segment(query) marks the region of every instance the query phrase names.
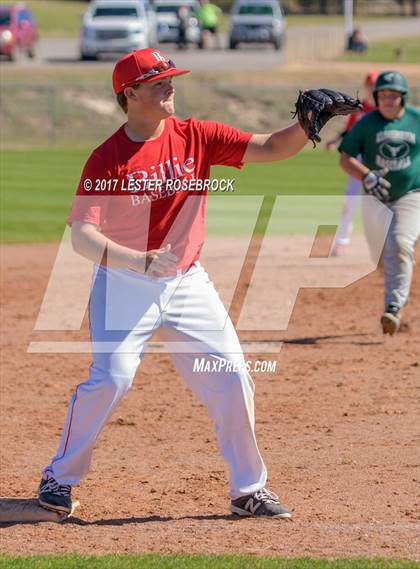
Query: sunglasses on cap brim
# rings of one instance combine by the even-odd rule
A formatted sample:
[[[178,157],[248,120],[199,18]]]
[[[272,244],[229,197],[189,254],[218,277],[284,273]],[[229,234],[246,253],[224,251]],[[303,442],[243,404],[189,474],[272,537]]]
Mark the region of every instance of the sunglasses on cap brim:
[[[143,74],[128,82],[122,84],[123,88],[130,85],[144,81],[171,69],[177,69],[175,64],[171,59],[166,61],[162,61],[158,63],[150,69],[147,73]]]

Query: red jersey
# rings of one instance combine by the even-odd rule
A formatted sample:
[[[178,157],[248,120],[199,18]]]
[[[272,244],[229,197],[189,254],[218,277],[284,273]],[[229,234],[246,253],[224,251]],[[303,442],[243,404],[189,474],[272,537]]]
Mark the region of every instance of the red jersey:
[[[351,130],[351,129],[357,121],[361,119],[364,115],[376,109],[376,107],[375,106],[370,104],[365,100],[366,101],[362,101],[362,111],[349,115],[346,125],[344,129],[344,134],[345,134]]]
[[[243,166],[242,160],[252,134],[241,131],[221,123],[193,119],[181,120],[171,117],[165,120],[163,133],[156,139],[144,142],[135,142],[128,138],[123,126],[101,145],[93,151],[84,168],[68,222],[83,221],[97,225],[103,234],[118,244],[141,251],[158,248],[171,242],[171,251],[178,256],[178,269],[186,269],[198,259],[205,237],[205,214],[208,191],[204,190],[191,190],[197,181],[209,179],[211,165],[224,165],[239,168]],[[185,188],[179,189],[183,182]]]

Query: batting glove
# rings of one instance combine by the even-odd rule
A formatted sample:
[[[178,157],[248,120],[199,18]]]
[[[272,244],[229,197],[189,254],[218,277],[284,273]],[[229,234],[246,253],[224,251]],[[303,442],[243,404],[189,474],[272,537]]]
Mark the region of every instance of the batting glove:
[[[385,169],[369,171],[362,179],[362,184],[364,189],[366,193],[375,197],[379,200],[383,202],[388,201],[389,197],[389,189],[391,188],[391,184],[383,177],[388,173],[388,168],[383,168]]]

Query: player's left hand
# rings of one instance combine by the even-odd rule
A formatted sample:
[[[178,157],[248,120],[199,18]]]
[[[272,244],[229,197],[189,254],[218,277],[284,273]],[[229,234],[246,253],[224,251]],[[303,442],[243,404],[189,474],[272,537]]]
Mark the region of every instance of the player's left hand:
[[[336,145],[335,141],[328,141],[325,145],[326,150],[328,151],[332,151],[336,149],[337,147],[337,143]]]
[[[166,246],[160,248],[147,251],[145,256],[146,260],[145,265],[145,273],[155,277],[159,277],[172,276],[176,274],[178,257],[171,252],[171,244],[167,244]]]
[[[327,89],[300,91],[299,96],[295,104],[295,111],[292,116],[297,116],[300,124],[307,136],[313,143],[315,148],[317,142],[321,142],[320,131],[331,118],[338,115],[345,115],[361,111],[362,105],[360,99],[355,99],[344,93]]]
[[[363,177],[362,182],[363,188],[366,193],[375,197],[379,200],[383,202],[388,201],[389,197],[389,190],[391,187],[391,183],[384,178],[389,170],[386,168],[379,170],[373,170],[369,172]]]

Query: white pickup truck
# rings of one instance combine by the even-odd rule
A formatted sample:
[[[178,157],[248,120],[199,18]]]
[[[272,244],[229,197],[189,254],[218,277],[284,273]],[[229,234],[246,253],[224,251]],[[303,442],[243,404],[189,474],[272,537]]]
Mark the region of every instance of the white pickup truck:
[[[92,60],[97,59],[99,55],[110,53],[127,53],[137,49],[141,49],[154,46],[156,42],[156,20],[154,11],[147,0],[93,0],[83,18],[80,42],[80,59],[85,60]]]

